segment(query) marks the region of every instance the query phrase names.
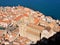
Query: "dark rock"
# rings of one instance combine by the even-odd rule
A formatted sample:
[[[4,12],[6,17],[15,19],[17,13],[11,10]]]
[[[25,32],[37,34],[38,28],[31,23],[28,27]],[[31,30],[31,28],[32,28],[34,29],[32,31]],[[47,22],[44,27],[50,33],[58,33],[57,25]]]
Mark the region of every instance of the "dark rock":
[[[60,45],[60,32],[58,32],[49,38],[48,39],[44,38],[36,42],[38,43],[35,44],[30,44],[33,45]]]

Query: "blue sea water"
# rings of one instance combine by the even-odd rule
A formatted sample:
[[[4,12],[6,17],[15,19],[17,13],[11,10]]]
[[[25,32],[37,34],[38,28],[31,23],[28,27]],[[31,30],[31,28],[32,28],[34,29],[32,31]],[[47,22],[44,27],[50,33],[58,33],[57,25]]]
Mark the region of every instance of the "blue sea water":
[[[18,6],[19,5],[27,7],[37,11],[39,11],[48,16],[51,16],[55,19],[59,19],[60,21],[60,0],[0,0],[0,6]]]

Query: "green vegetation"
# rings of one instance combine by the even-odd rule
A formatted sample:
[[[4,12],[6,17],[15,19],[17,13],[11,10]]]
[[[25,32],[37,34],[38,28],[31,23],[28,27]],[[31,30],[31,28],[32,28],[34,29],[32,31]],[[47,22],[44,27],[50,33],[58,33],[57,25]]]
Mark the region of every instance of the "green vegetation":
[[[0,25],[0,30],[4,30],[5,28],[1,26]]]

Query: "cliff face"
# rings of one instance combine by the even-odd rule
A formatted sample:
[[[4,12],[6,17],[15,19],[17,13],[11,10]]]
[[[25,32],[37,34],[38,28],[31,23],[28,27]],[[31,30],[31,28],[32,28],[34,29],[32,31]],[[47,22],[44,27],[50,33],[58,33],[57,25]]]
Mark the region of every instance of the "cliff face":
[[[34,44],[30,44],[33,45],[60,45],[60,32],[57,32],[57,33],[47,39],[46,37],[45,39],[45,37],[40,40],[39,40]]]
[[[1,35],[3,36],[0,36],[1,37],[0,41],[1,39],[1,45],[3,41],[4,41],[5,44],[6,42],[5,40],[7,39],[8,41],[7,41],[10,45],[10,43],[8,42],[14,42],[12,44],[18,43],[16,44],[19,45],[17,44],[21,45],[19,44],[24,45],[22,44],[26,45],[32,43],[32,42],[35,43],[39,40],[43,38],[44,37],[48,39],[50,37],[55,34],[57,33],[55,32],[60,32],[60,21],[59,20],[55,20],[51,17],[50,16],[46,16],[43,14],[37,11],[35,11],[26,7],[20,6],[12,7],[7,7],[9,6],[5,7],[0,7],[0,26],[5,29],[2,29],[3,31],[4,32],[0,31],[1,32],[3,33]],[[2,42],[2,38],[3,40]],[[0,30],[1,30],[1,29],[0,28]],[[3,37],[4,37],[5,38],[3,38]],[[12,40],[12,38],[13,38],[13,39]],[[22,42],[21,43],[21,41],[22,41]]]

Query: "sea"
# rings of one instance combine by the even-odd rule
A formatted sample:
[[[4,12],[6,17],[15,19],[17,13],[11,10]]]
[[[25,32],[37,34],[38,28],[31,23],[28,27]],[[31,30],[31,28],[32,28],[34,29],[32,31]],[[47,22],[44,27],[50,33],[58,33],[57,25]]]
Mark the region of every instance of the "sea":
[[[57,19],[60,20],[60,0],[0,0],[0,6],[4,6],[2,7],[9,6],[18,6],[19,5],[30,8],[36,11],[38,11],[42,13],[47,16],[51,16],[53,18],[57,20]]]

